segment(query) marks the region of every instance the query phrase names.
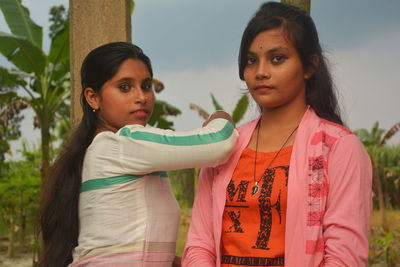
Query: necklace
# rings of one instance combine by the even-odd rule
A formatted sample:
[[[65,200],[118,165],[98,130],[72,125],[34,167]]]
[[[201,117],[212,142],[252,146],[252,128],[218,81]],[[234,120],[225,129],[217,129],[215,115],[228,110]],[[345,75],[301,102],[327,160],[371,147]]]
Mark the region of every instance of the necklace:
[[[255,184],[252,188],[252,196],[256,195],[258,193],[259,189],[258,183],[260,182],[263,176],[257,181],[256,180],[256,164],[258,148],[258,141],[259,133],[261,125],[261,119],[262,119],[261,117],[258,126],[256,140],[256,150],[254,164],[254,180]],[[289,140],[290,138],[298,128],[300,126],[296,126],[296,127],[287,138],[268,165],[266,169],[266,170],[269,169],[269,168],[273,162]]]

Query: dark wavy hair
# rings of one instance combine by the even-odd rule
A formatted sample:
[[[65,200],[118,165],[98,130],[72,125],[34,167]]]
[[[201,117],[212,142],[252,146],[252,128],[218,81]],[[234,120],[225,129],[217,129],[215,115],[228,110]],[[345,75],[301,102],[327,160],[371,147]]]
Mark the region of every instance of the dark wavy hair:
[[[318,116],[324,119],[343,125],[343,122],[341,118],[335,89],[330,72],[323,54],[315,24],[306,11],[291,5],[277,2],[268,2],[263,4],[249,22],[244,32],[242,37],[238,61],[239,65],[239,78],[244,81],[244,72],[247,62],[247,56],[250,45],[256,36],[261,32],[273,29],[282,28],[286,33],[288,39],[292,41],[299,55],[301,61],[304,67],[311,67],[315,68],[315,73],[306,82],[306,103],[311,106]],[[312,60],[313,55],[317,56],[319,60],[318,66],[314,66]]]
[[[81,83],[82,87],[81,98],[81,103],[83,111],[83,116],[79,125],[70,137],[67,143],[51,168],[48,175],[45,188],[42,194],[40,213],[40,221],[41,231],[44,243],[44,249],[40,265],[45,267],[66,266],[72,262],[72,250],[78,245],[79,223],[78,208],[82,169],[84,157],[86,150],[91,143],[98,125],[98,121],[96,115],[85,99],[84,90],[90,86],[94,91],[99,92],[106,81],[112,78],[126,59],[137,59],[144,63],[153,77],[152,69],[150,60],[138,46],[124,42],[113,42],[96,48],[89,53],[84,60],[81,69]]]

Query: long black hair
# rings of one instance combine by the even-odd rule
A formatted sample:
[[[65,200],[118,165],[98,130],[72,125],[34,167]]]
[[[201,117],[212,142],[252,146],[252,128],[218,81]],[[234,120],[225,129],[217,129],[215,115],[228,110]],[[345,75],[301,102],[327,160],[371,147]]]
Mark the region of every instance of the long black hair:
[[[41,259],[40,266],[50,267],[57,266],[66,266],[72,262],[72,249],[78,245],[79,224],[78,209],[80,187],[82,179],[81,175],[84,157],[86,150],[91,143],[98,125],[98,121],[96,115],[84,97],[84,90],[89,87],[99,93],[105,82],[112,78],[116,73],[120,65],[127,59],[134,59],[141,60],[146,66],[153,77],[151,63],[148,57],[144,54],[140,48],[130,43],[122,42],[116,42],[103,45],[91,51],[84,60],[81,69],[81,83],[82,87],[81,98],[81,103],[83,111],[83,117],[78,127],[72,134],[66,145],[51,168],[48,175],[45,188],[42,194],[40,213],[40,221],[41,231],[44,243],[44,250]]]
[[[341,118],[335,89],[330,72],[323,54],[315,24],[306,11],[291,5],[277,2],[268,2],[261,5],[261,6],[254,16],[249,22],[244,32],[242,37],[239,55],[239,78],[244,81],[244,72],[247,62],[247,56],[250,45],[256,36],[261,32],[273,29],[281,28],[285,31],[287,36],[293,43],[298,53],[304,67],[311,67],[315,69],[315,73],[306,82],[306,103],[311,106],[318,116],[327,120],[343,125],[343,122]],[[314,66],[312,60],[313,55],[317,56],[319,60],[318,66]]]

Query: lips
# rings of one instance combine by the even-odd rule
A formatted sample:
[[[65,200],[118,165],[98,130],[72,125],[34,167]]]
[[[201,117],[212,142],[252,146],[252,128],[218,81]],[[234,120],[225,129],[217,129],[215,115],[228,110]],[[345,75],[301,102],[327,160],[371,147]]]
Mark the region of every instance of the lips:
[[[272,86],[264,85],[259,85],[255,87],[254,90],[258,92],[266,92],[272,90],[273,88]]]
[[[139,118],[143,118],[148,116],[150,112],[146,109],[140,109],[136,110],[130,113],[132,114],[136,117]]]

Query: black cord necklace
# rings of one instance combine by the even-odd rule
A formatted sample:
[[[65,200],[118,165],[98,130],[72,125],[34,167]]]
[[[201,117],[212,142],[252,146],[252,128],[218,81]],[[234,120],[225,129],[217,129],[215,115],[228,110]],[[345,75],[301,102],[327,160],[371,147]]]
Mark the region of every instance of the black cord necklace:
[[[258,147],[258,141],[259,133],[261,126],[261,119],[263,118],[260,118],[258,125],[256,140],[256,147],[254,165],[254,180],[255,184],[252,188],[252,196],[256,195],[258,193],[259,189],[258,183],[260,182],[263,176],[262,175],[258,181],[256,181],[256,166]],[[281,147],[277,152],[273,158],[268,165],[266,169],[269,169],[271,165],[281,151],[289,140],[290,138],[298,128],[300,126],[296,126],[296,127],[291,133],[285,141]]]

